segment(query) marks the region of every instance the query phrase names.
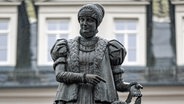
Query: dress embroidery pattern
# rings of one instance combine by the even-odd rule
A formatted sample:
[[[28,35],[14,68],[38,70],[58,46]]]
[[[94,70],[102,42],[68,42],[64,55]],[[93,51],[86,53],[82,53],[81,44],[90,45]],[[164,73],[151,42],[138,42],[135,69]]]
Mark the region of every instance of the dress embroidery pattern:
[[[68,60],[69,70],[67,71],[79,73],[80,72],[79,67],[79,37],[76,37],[75,39],[68,41],[68,47],[70,51],[69,52],[67,62]],[[108,42],[106,40],[99,38],[99,39],[95,46],[95,56],[97,57],[94,57],[94,62],[93,69],[90,69],[90,73],[92,74],[96,74],[100,76],[100,62],[102,61],[105,51]]]

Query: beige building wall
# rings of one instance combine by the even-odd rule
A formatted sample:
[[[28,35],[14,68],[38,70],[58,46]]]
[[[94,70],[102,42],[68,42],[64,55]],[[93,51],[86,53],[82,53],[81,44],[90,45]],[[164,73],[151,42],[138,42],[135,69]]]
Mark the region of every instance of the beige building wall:
[[[48,88],[43,88],[39,87],[41,88],[8,88],[0,89],[0,104],[53,104],[53,102],[57,88],[56,87]],[[142,100],[142,104],[183,104],[184,102],[184,87],[182,86],[162,86],[160,87],[156,86],[153,86],[149,87],[144,87],[144,89],[142,91],[143,96]],[[125,99],[128,93],[119,93],[120,99],[123,100]],[[131,103],[133,104],[133,102]]]

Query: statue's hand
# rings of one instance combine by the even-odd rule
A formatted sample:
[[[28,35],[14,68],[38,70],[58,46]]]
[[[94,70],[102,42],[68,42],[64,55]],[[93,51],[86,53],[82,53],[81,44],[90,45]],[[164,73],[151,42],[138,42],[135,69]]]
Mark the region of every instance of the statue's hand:
[[[86,83],[91,83],[89,84],[95,85],[99,83],[100,81],[105,82],[106,82],[103,78],[97,75],[93,74],[86,74],[85,77],[85,79],[84,79]]]
[[[133,83],[130,88],[130,93],[132,97],[141,97],[142,95],[140,89],[143,89],[143,86],[140,84],[136,82],[137,83]]]

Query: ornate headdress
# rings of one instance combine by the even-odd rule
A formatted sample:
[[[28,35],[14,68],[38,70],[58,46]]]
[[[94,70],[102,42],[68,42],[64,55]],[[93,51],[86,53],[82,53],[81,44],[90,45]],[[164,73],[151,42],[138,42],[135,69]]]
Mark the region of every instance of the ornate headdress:
[[[83,6],[82,7],[79,11],[78,14],[78,19],[79,21],[79,17],[84,16],[89,16],[93,18],[97,21],[97,26],[99,26],[102,21],[102,20],[104,16],[104,7],[103,9],[102,5],[98,4],[87,4]]]

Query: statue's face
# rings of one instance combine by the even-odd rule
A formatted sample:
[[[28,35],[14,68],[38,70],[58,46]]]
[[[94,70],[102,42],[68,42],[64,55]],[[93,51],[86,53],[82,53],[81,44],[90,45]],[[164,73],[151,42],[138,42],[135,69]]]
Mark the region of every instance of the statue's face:
[[[83,17],[79,17],[80,28],[80,32],[81,36],[83,36],[85,38],[90,38],[95,36],[96,34],[97,29],[96,20],[94,18],[87,16],[81,16]]]

